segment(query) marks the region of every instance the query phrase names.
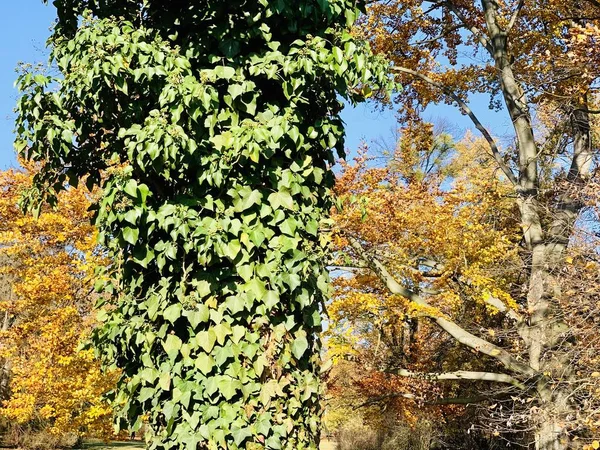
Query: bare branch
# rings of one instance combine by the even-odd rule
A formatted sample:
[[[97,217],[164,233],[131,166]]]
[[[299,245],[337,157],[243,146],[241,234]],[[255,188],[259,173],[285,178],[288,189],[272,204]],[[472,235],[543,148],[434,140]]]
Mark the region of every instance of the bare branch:
[[[499,150],[495,141],[489,132],[482,124],[470,108],[460,97],[455,94],[448,88],[440,83],[436,82],[430,78],[413,70],[398,66],[393,67],[394,70],[412,75],[441,90],[455,101],[464,113],[469,117],[476,127],[482,134],[488,143],[490,147],[493,156],[502,171],[515,187],[518,185],[518,181],[511,169],[506,164]]]
[[[491,306],[492,306],[513,320],[520,324],[524,321],[523,317],[511,308],[507,307],[504,302],[497,298],[492,296],[487,296],[484,301]]]
[[[401,392],[395,392],[391,393],[385,394],[378,396],[369,398],[368,400],[361,404],[356,407],[361,408],[379,403],[385,400],[396,398],[403,398],[413,400],[417,397],[413,394]]]
[[[440,373],[429,373],[413,372],[403,369],[398,369],[389,372],[397,375],[405,377],[434,381],[455,380],[468,380],[485,381],[510,384],[520,389],[524,390],[527,388],[523,384],[511,376],[507,374],[487,372],[463,371],[459,371]]]
[[[428,404],[437,405],[450,405],[454,404],[461,405],[468,405],[476,403],[480,403],[489,400],[489,398],[484,396],[477,396],[475,397],[468,397],[446,398],[441,398],[431,402],[427,402]]]

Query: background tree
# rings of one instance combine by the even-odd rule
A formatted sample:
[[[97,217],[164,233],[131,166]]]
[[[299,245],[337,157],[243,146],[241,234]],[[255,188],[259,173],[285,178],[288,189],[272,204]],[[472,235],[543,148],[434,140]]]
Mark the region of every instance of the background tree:
[[[110,435],[112,410],[101,397],[115,385],[115,374],[103,374],[92,351],[77,351],[82,339],[89,338],[94,321],[90,313],[95,299],[92,293],[95,266],[103,261],[102,255],[97,252],[96,232],[89,222],[89,196],[84,189],[70,189],[57,197],[57,210],[44,209],[37,220],[29,216],[24,216],[17,206],[21,194],[32,187],[33,170],[0,172],[0,274],[8,281],[0,301],[3,323],[0,339],[0,353],[6,373],[6,389],[0,407],[0,416],[8,421],[13,429],[21,429],[20,446],[36,445],[36,434],[48,433],[55,437],[55,443],[69,436],[79,438],[84,435],[105,437]]]
[[[94,339],[106,363],[123,369],[113,403],[118,407],[119,425],[138,430],[144,417],[149,421],[149,448],[247,448],[294,449],[317,448],[320,429],[319,382],[321,305],[328,292],[328,278],[324,268],[327,240],[319,231],[330,207],[329,190],[334,180],[329,168],[335,150],[344,151],[340,95],[355,103],[371,93],[364,83],[388,84],[383,63],[346,31],[358,14],[354,0],[225,2],[130,0],[97,1],[57,0],[58,22],[48,43],[61,78],[28,73],[21,76],[17,146],[29,159],[40,162],[42,169],[35,181],[51,203],[55,192],[86,177],[89,186],[101,184],[103,196],[95,205],[95,221],[113,262],[103,291],[112,294],[109,309]],[[35,208],[34,195],[27,202]]]
[[[366,406],[386,403],[386,413],[410,424],[422,420],[432,420],[439,431],[439,440],[456,448],[475,448],[472,440],[465,441],[468,415],[463,407],[451,406],[478,402],[482,394],[471,384],[463,387],[446,381],[439,385],[434,374],[425,377],[422,372],[444,373],[442,380],[456,380],[462,375],[492,380],[488,364],[464,349],[459,343],[440,333],[438,328],[427,323],[426,317],[457,317],[470,328],[494,336],[500,320],[488,310],[488,301],[492,296],[513,304],[510,281],[518,268],[518,258],[512,246],[519,240],[519,225],[512,217],[512,200],[506,197],[511,187],[494,176],[495,168],[489,159],[480,155],[485,141],[468,136],[460,143],[449,145],[447,136],[434,134],[430,126],[420,133],[404,135],[392,155],[382,158],[372,158],[362,155],[352,164],[344,165],[336,188],[342,208],[334,217],[342,233],[336,243],[341,251],[337,261],[343,274],[335,279],[336,291],[329,312],[333,325],[330,330],[329,351],[334,360],[353,360],[360,368],[355,384],[348,388],[356,398],[349,403]],[[356,249],[358,241],[366,245],[394,272],[396,279],[428,299],[428,305],[420,305],[390,292],[369,269]],[[432,155],[442,152],[447,156],[432,167],[426,174],[415,161],[414,145],[428,142],[432,145],[423,154]],[[449,441],[454,429],[463,426],[463,434],[452,445]],[[506,377],[505,394],[517,380]],[[386,164],[382,167],[375,167],[381,159]]]
[[[470,330],[459,317],[433,315],[431,322],[468,350],[478,352],[491,367],[503,368],[484,377],[499,378],[521,387],[523,398],[535,399],[526,403],[526,420],[537,449],[561,449],[576,445],[573,439],[590,436],[591,430],[579,423],[580,394],[589,379],[576,374],[584,366],[570,350],[577,341],[577,330],[570,326],[564,302],[577,306],[579,299],[562,293],[557,277],[565,267],[568,245],[573,240],[575,226],[586,210],[577,195],[593,178],[598,155],[593,115],[597,97],[596,44],[600,14],[599,4],[593,0],[573,3],[558,1],[531,2],[526,0],[499,2],[483,0],[479,3],[452,0],[439,2],[407,1],[373,2],[361,29],[370,39],[375,49],[392,59],[399,79],[407,87],[401,98],[401,121],[406,128],[419,127],[421,113],[428,104],[443,102],[454,104],[470,118],[487,143],[480,156],[491,155],[506,182],[511,184],[513,203],[519,212],[515,219],[522,229],[522,241],[512,241],[511,254],[519,256],[520,274],[507,288],[514,302],[494,294],[503,289],[503,283],[491,272],[486,277],[494,289],[486,300],[505,317],[504,328],[517,334],[519,343],[517,347]],[[402,273],[382,255],[381,244],[371,245],[369,236],[356,235],[351,242],[356,256],[360,256],[393,296],[400,295],[414,304],[428,308],[432,305],[427,295],[402,281]],[[467,105],[469,95],[478,92],[490,94],[492,108],[507,114],[514,128],[514,141],[503,149]],[[431,261],[446,268],[446,258],[440,257]],[[521,443],[527,447],[529,441],[524,437]],[[473,283],[463,275],[463,283]]]

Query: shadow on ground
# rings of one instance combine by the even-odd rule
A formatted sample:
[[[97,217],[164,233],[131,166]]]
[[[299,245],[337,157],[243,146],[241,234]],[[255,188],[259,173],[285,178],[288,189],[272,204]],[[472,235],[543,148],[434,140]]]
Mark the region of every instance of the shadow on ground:
[[[80,450],[137,450],[145,448],[144,442],[138,441],[115,442],[111,442],[107,443],[102,441],[91,441],[84,443]],[[320,450],[334,450],[335,446],[332,442],[325,440],[321,443]]]

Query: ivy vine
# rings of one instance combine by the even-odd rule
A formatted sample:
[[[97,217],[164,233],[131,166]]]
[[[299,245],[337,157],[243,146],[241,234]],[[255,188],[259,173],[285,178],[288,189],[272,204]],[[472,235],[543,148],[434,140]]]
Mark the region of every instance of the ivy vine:
[[[35,210],[41,199],[51,202],[58,191],[85,181],[90,189],[98,185],[102,192],[94,207],[101,240],[114,262],[98,283],[98,289],[110,295],[93,340],[105,363],[123,370],[117,389],[110,395],[118,413],[118,427],[136,432],[146,420],[150,429],[148,441],[150,449],[317,449],[320,430],[319,384],[321,311],[328,292],[326,227],[333,176],[334,152],[343,155],[344,135],[340,96],[353,103],[364,100],[374,90],[391,89],[385,61],[372,56],[367,45],[348,32],[359,11],[353,0],[169,0],[54,0],[59,17],[48,46],[60,76],[25,71],[20,78],[16,146],[23,156],[41,166],[34,191],[24,199],[25,206]]]

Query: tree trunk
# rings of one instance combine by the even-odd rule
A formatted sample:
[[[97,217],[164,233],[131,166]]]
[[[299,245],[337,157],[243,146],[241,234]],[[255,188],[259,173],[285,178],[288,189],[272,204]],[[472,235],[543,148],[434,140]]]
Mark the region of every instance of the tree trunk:
[[[564,430],[556,420],[546,420],[539,423],[535,432],[535,450],[565,450],[569,448],[568,441],[565,436]]]
[[[591,169],[592,152],[590,134],[589,116],[585,110],[587,106],[584,100],[582,109],[574,110],[572,121],[572,130],[574,139],[572,164],[567,177],[567,182],[551,210],[552,215],[541,245],[532,247],[532,267],[528,295],[528,305],[532,313],[531,322],[530,366],[544,374],[549,374],[560,383],[551,388],[541,382],[538,387],[540,406],[536,413],[535,450],[560,450],[570,448],[570,439],[565,426],[573,409],[569,402],[574,385],[562,382],[570,378],[572,374],[569,368],[572,363],[568,354],[553,349],[569,330],[559,306],[561,292],[559,284],[555,279],[555,275],[562,267],[567,247],[573,232],[574,226],[582,207],[576,196],[577,189],[588,176]]]
[[[5,358],[0,358],[0,401],[5,400],[8,398],[10,386],[10,377],[11,363],[9,359]],[[13,281],[11,276],[3,272],[0,276],[0,302],[8,302],[12,301],[13,291]],[[13,318],[9,311],[4,311],[4,314],[0,318],[0,331],[6,332],[12,324]],[[0,267],[8,267],[11,263],[10,258],[0,253]]]

